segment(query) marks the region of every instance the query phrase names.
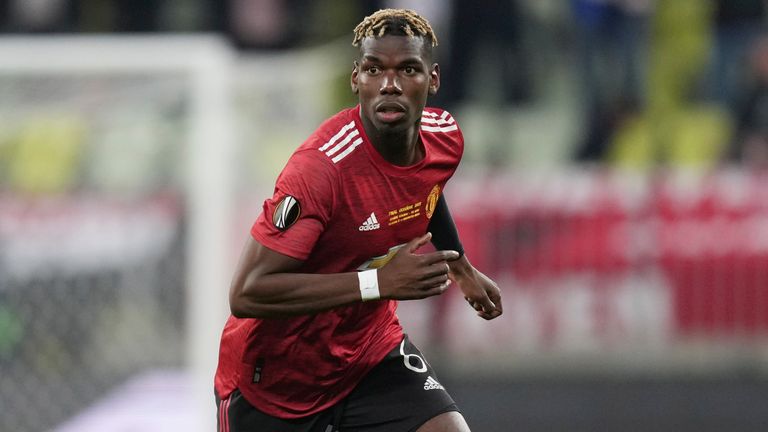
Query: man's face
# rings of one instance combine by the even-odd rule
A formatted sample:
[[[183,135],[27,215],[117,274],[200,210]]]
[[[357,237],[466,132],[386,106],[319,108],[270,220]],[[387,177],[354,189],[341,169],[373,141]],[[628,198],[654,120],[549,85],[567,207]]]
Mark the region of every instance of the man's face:
[[[425,53],[423,43],[429,43],[421,37],[393,36],[388,35],[380,38],[366,37],[361,43],[361,58],[356,62],[351,78],[352,89],[359,97],[363,117],[369,120],[376,129],[382,132],[394,132],[406,130],[419,121],[428,95],[436,93],[439,86],[439,68],[437,64],[430,64],[430,60]]]

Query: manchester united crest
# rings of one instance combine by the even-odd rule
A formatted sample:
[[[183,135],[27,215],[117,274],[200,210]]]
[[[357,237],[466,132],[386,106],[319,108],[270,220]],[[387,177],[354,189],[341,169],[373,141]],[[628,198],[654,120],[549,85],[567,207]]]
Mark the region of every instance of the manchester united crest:
[[[440,189],[439,185],[435,185],[430,192],[428,196],[426,201],[425,212],[428,219],[431,219],[437,204],[440,194],[441,189]]]

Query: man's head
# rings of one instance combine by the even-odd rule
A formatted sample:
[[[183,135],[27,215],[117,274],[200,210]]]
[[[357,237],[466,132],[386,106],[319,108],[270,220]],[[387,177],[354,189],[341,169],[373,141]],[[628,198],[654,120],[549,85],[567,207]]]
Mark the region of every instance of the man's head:
[[[392,132],[403,131],[419,122],[428,95],[436,93],[439,87],[439,66],[432,62],[432,48],[437,45],[437,39],[429,23],[422,17],[410,10],[398,9],[383,9],[365,18],[354,30],[353,45],[360,48],[359,58],[355,61],[351,79],[352,91],[358,94],[363,117],[372,123],[375,128],[382,132]]]

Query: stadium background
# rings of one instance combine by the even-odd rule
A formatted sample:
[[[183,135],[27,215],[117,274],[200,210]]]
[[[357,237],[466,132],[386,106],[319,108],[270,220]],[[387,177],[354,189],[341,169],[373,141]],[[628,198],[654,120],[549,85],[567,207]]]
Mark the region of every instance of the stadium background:
[[[354,100],[348,90],[351,28],[367,13],[381,6],[413,7],[428,17],[438,31],[444,85],[434,103],[448,108],[461,123],[468,143],[464,163],[446,192],[470,258],[503,286],[505,315],[491,323],[477,319],[454,292],[426,301],[401,303],[400,317],[454,394],[474,430],[759,431],[768,428],[768,183],[768,57],[765,4],[758,0],[387,1],[215,0],[118,1],[70,0],[0,0],[0,291],[0,430],[28,431],[153,430],[212,430],[211,364],[226,308],[226,285],[246,231],[289,153],[327,116]]]

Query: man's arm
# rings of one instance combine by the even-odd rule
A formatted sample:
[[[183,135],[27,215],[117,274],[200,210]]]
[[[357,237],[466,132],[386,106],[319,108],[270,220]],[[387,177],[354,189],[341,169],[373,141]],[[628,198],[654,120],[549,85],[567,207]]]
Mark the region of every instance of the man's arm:
[[[362,301],[362,297],[357,272],[333,274],[316,274],[296,273],[301,267],[302,261],[281,254],[266,247],[250,237],[236,269],[230,288],[229,301],[232,315],[243,318],[283,317],[315,313],[336,307]],[[388,263],[377,271],[380,298],[403,300],[419,299],[441,294],[451,283],[448,277],[448,262],[459,258],[456,251],[438,251],[425,254],[415,253],[419,248],[430,241],[432,235],[428,233],[412,240],[398,251]]]
[[[427,230],[433,233],[432,243],[439,250],[454,250],[459,252],[460,258],[449,263],[451,279],[458,283],[468,303],[478,312],[478,316],[488,320],[495,318],[503,313],[500,291],[496,283],[472,266],[465,254],[459,238],[458,233],[444,197],[441,193]]]

